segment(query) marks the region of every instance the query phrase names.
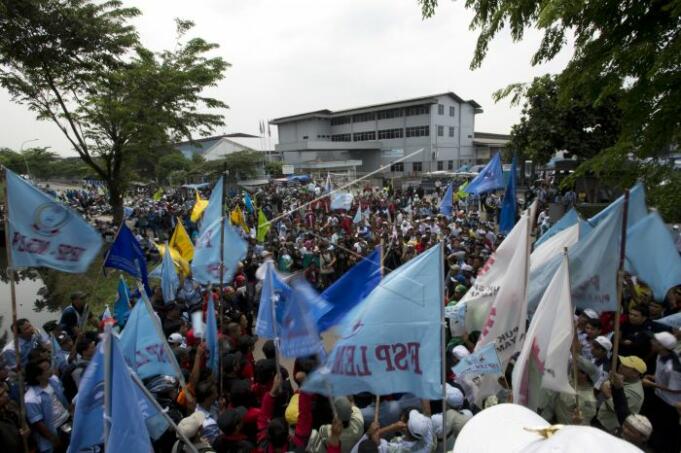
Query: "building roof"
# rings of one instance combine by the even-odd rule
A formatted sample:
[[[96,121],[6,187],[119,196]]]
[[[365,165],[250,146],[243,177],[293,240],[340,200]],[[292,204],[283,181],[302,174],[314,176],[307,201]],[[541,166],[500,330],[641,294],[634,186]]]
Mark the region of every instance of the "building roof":
[[[212,142],[217,141],[223,138],[231,138],[229,139],[238,138],[260,138],[260,136],[253,135],[246,133],[237,132],[237,133],[224,134],[215,136],[201,138],[179,142],[173,143],[172,146],[178,146],[188,144],[196,144],[197,146],[202,148],[206,146],[211,146],[206,142]]]
[[[473,143],[477,145],[489,146],[504,147],[510,142],[511,136],[506,134],[491,133],[483,132],[474,132]]]
[[[376,104],[333,111],[326,109],[282,117],[270,120],[270,123],[275,125],[304,119],[317,118],[330,118],[335,116],[359,113],[386,108],[393,108],[426,103],[437,104],[437,98],[443,96],[449,96],[460,103],[467,103],[476,109],[476,113],[482,113],[482,108],[475,100],[465,100],[453,92],[446,92],[438,94],[383,103]]]

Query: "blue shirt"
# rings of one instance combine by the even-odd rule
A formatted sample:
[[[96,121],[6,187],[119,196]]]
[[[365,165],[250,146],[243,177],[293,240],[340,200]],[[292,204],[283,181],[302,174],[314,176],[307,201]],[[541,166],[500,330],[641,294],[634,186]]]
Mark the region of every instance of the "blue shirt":
[[[26,340],[20,337],[18,338],[19,342],[20,356],[22,367],[25,367],[28,361],[28,357],[30,353],[36,346],[39,342],[39,336],[35,333],[31,340]],[[10,339],[2,351],[2,355],[6,366],[8,369],[12,369],[16,368],[16,358],[13,339]]]
[[[53,418],[52,407],[52,402],[49,393],[43,388],[39,386],[29,386],[24,397],[26,409],[26,417],[29,424],[37,423],[42,421],[47,427],[49,431],[55,434],[57,433],[57,427],[53,426],[52,422]],[[66,410],[68,407],[68,403],[64,395],[62,386],[58,378],[54,375],[49,378],[49,385],[52,387],[57,397]],[[52,443],[34,430],[33,435],[40,452],[52,452]]]

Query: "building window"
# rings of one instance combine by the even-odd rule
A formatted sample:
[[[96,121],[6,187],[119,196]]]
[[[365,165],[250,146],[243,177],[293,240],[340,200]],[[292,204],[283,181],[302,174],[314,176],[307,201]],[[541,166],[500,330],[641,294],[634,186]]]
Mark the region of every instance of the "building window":
[[[450,171],[454,169],[454,165],[453,160],[448,160],[447,163],[447,169]]]
[[[391,165],[390,170],[392,172],[404,172],[404,164],[403,162],[399,162]]]
[[[302,138],[303,140],[307,140],[308,138],[308,136],[303,136]]]
[[[425,104],[425,105],[414,106],[405,108],[405,116],[412,116],[428,114],[429,112],[429,105]]]
[[[352,118],[353,123],[371,121],[375,119],[375,113],[373,112],[368,112],[370,113],[357,114],[353,115]]]
[[[422,170],[422,162],[413,162],[412,165],[413,171],[416,172],[421,172]]]
[[[444,167],[444,161],[437,161],[437,169],[438,171],[442,171]]]
[[[444,105],[440,104],[438,104],[438,115],[444,115]]]
[[[402,138],[403,136],[403,129],[399,128],[395,129],[378,130],[378,139],[395,139]]]
[[[339,125],[347,124],[351,122],[351,117],[349,116],[343,116],[339,117],[336,117],[331,119],[330,123],[332,126]]]
[[[351,138],[351,134],[347,133],[345,134],[336,134],[331,136],[331,141],[338,142],[348,142],[352,141]]]
[[[377,119],[387,119],[401,117],[404,115],[403,109],[399,108],[395,108],[397,109],[392,109],[384,110],[377,112]]]
[[[406,138],[407,137],[412,137],[429,136],[429,126],[419,126],[415,127],[407,127],[405,131]]]
[[[444,136],[444,126],[437,126],[437,135],[440,137]]]
[[[376,138],[376,132],[374,131],[369,131],[365,132],[353,133],[353,140],[354,142],[375,140]]]
[[[449,137],[454,137],[455,133],[455,128],[453,127],[449,127]]]
[[[454,106],[450,106],[449,109],[449,115],[450,117],[454,117],[455,115],[455,108]]]

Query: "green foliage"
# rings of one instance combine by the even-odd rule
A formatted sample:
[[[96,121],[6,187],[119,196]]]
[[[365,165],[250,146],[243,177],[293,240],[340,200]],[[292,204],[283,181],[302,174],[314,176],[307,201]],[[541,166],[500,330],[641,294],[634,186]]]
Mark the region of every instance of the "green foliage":
[[[170,175],[176,172],[186,172],[192,167],[192,162],[186,159],[180,151],[174,151],[161,157],[158,161],[156,168],[156,173],[158,181],[162,183],[168,183]],[[174,177],[178,177],[177,173]]]
[[[123,8],[118,0],[95,2],[88,0],[0,0],[0,84],[8,90],[14,101],[24,104],[37,113],[38,118],[51,120],[60,128],[82,160],[94,170],[107,184],[116,223],[122,218],[122,195],[134,173],[133,167],[141,168],[142,174],[154,174],[154,168],[167,144],[195,134],[204,135],[211,133],[215,127],[223,124],[222,115],[214,111],[228,107],[222,101],[202,95],[204,89],[216,85],[229,65],[222,58],[207,56],[218,47],[199,38],[185,39],[193,23],[184,21],[177,21],[178,42],[174,50],[155,53],[141,47],[135,29],[127,22],[140,14],[136,8]]]
[[[282,170],[282,165],[283,165],[281,161],[269,161],[265,163],[265,172],[269,175],[275,177],[279,177],[283,175]]]
[[[263,163],[263,156],[258,151],[237,151],[227,155],[223,159],[205,162],[193,171],[197,171],[204,175],[215,175],[222,174],[226,169],[229,173],[228,180],[237,180],[241,178],[252,178],[258,175],[259,171]]]

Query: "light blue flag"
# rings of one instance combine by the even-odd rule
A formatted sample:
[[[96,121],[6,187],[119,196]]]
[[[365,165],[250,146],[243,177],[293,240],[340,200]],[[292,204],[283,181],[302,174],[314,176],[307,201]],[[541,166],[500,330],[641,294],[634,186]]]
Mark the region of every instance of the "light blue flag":
[[[84,273],[101,248],[102,238],[96,230],[76,213],[29,183],[8,169],[5,169],[8,206],[9,246],[11,246],[12,262],[8,264],[13,268],[36,267],[46,267],[69,273]]]
[[[368,256],[364,258],[343,275],[322,293],[321,297],[331,304],[331,309],[317,321],[317,328],[319,332],[323,332],[341,322],[342,318],[374,290],[381,280],[381,267],[380,262],[381,252],[379,246]]]
[[[591,308],[598,312],[615,310],[617,305],[616,288],[617,274],[619,263],[622,221],[623,221],[622,203],[614,210],[583,238],[570,248],[568,252],[572,301],[576,307],[582,309]],[[559,255],[552,259],[543,266],[531,273],[528,288],[528,309],[530,313],[534,313],[545,290],[560,264],[563,257]]]
[[[358,224],[362,222],[362,216],[361,205],[358,205],[358,206],[357,210],[353,219],[353,224]]]
[[[575,208],[572,208],[566,213],[554,224],[540,237],[535,241],[534,246],[535,250],[542,243],[564,230],[576,224],[580,219],[578,214]],[[581,234],[581,227],[580,232]]]
[[[118,325],[123,328],[130,314],[130,293],[126,283],[122,275],[120,275],[117,294],[117,299],[114,305],[114,316]]]
[[[627,229],[631,227],[645,217],[648,213],[645,198],[645,189],[643,184],[639,182],[630,189],[629,197],[627,221]],[[593,226],[597,225],[608,216],[611,212],[624,204],[624,194],[587,221]]]
[[[68,452],[73,453],[104,443],[104,432],[103,428],[104,412],[104,363],[103,342],[100,342],[96,352],[83,374],[75,402],[75,407],[71,437]],[[135,391],[137,402],[144,414],[147,429],[154,440],[158,439],[170,426],[166,419],[137,385]]]
[[[203,218],[202,216],[199,232],[199,236],[202,236],[205,231],[215,222],[223,216],[223,177],[221,176],[218,180],[213,189],[209,198],[207,206],[203,213]]]
[[[145,418],[136,397],[136,386],[131,377],[125,360],[118,347],[115,337],[109,331],[108,335],[111,342],[110,373],[104,377],[108,383],[104,390],[108,389],[109,395],[105,395],[105,399],[110,402],[110,407],[106,408],[109,425],[108,438],[105,443],[105,452],[110,453],[149,453],[153,451],[150,439],[150,435],[145,425]]]
[[[453,182],[450,182],[446,191],[440,203],[439,211],[448,218],[451,218],[453,206],[452,202],[453,192]]]
[[[170,251],[170,249],[166,241],[165,248],[166,252],[163,257],[161,267],[161,286],[164,302],[167,304],[175,300],[177,292],[180,286],[180,282]]]
[[[650,287],[656,300],[664,300],[668,291],[673,287],[681,284],[681,257],[676,248],[670,232],[657,212],[652,212],[627,230],[626,257],[626,269],[637,276]]]
[[[182,383],[184,379],[175,357],[167,343],[158,317],[153,310],[149,301],[145,294],[141,294],[141,298],[132,309],[125,327],[120,337],[120,344],[121,350],[128,364],[137,374],[142,379],[153,376],[160,375],[176,376]]]
[[[54,334],[50,334],[49,338],[51,350],[51,366],[52,370],[59,370],[64,363],[65,359],[62,353],[61,354],[62,349],[59,343]]]
[[[458,378],[470,375],[502,374],[502,367],[497,352],[495,343],[491,342],[477,351],[462,359],[451,369],[455,376]]]
[[[206,228],[197,241],[191,266],[193,279],[203,284],[220,284],[220,228],[223,223],[222,218],[218,218],[213,224]],[[234,227],[225,219],[224,224],[224,244],[223,249],[224,265],[222,282],[226,283],[230,282],[237,268],[238,263],[246,256],[248,246]]]
[[[162,263],[158,265],[148,274],[149,279],[150,278],[162,279],[162,268],[163,264]]]
[[[207,349],[209,353],[207,365],[212,371],[214,376],[219,376],[219,357],[218,334],[214,303],[212,293],[212,291],[209,291],[207,307],[205,340],[207,344]]]
[[[681,329],[681,313],[676,313],[653,321],[676,329]]]
[[[281,319],[276,320],[279,333],[279,349],[282,356],[293,358],[312,355],[323,356],[325,352],[315,322],[330,310],[331,306],[302,278],[297,278],[292,283],[292,290],[284,302],[281,311],[277,311],[277,318],[281,312]]]
[[[273,339],[278,337],[275,326],[273,315],[275,309],[279,313],[275,315],[278,319],[282,319],[282,311],[285,306],[285,302],[289,299],[292,290],[280,277],[276,271],[272,262],[265,262],[266,272],[261,291],[260,300],[257,319],[255,327],[255,334],[260,337]]]
[[[378,395],[397,393],[411,393],[421,399],[438,399],[442,398],[440,333],[441,329],[441,311],[444,298],[442,256],[441,246],[438,244],[403,265],[386,276],[375,290],[345,318],[339,327],[340,337],[321,367],[310,376],[303,386],[304,391],[336,396],[368,392]]]
[[[246,208],[249,213],[253,214],[255,211],[252,200],[249,193],[245,191],[244,199],[244,203]]]
[[[351,210],[352,203],[354,198],[352,194],[348,192],[335,192],[330,195],[330,206],[331,210],[343,209],[347,211]]]
[[[508,234],[512,229],[516,220],[516,159],[514,155],[512,162],[511,174],[510,175],[503,200],[499,220],[499,231],[503,234]]]
[[[504,188],[503,171],[500,158],[500,153],[497,153],[490,161],[470,183],[466,186],[464,190],[466,193],[478,195],[488,192]]]

